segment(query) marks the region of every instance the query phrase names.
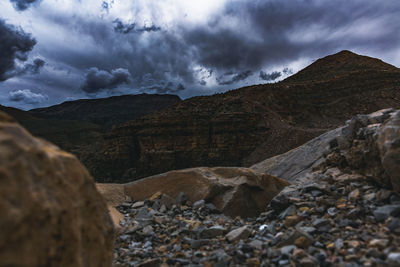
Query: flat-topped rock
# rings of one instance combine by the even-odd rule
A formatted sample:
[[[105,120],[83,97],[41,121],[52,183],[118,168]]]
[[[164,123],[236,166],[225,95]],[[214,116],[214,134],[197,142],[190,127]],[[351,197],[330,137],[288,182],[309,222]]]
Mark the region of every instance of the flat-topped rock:
[[[169,172],[140,180],[125,185],[125,194],[135,200],[143,200],[148,198],[157,192],[161,192],[173,198],[177,198],[180,192],[184,193],[190,202],[194,203],[200,200],[213,203],[219,211],[231,216],[240,216],[244,217],[255,216],[263,211],[271,199],[290,183],[273,176],[258,173],[250,169],[246,168],[217,167],[215,168],[195,168]]]

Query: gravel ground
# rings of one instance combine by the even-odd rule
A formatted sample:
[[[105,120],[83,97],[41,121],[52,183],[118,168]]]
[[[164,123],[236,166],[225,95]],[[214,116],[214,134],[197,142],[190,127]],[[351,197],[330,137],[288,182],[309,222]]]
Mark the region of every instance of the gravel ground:
[[[318,181],[304,186],[289,186],[273,199],[264,213],[255,218],[231,218],[219,213],[213,205],[204,201],[189,203],[183,193],[174,199],[160,193],[143,202],[129,202],[119,206],[118,210],[125,215],[122,232],[117,238],[114,253],[114,266],[280,266],[400,266],[400,217],[400,197],[393,192],[379,187],[363,176],[342,173],[336,167],[322,172],[311,173],[311,180]]]

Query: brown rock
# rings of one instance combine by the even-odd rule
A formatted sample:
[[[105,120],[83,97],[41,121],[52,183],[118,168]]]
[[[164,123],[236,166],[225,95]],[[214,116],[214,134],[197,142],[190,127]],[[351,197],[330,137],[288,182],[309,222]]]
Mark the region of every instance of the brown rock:
[[[0,266],[111,266],[113,237],[113,224],[107,212],[106,203],[96,189],[93,179],[76,158],[45,141],[33,137],[23,128],[0,113],[0,262]]]
[[[127,198],[124,192],[124,188],[122,184],[99,184],[99,183],[95,185],[97,189],[107,202],[109,213],[113,221],[114,225],[114,226],[118,231],[122,229],[120,225],[120,222],[124,220],[124,215],[119,212],[115,207],[127,201]]]
[[[182,191],[192,203],[203,199],[207,202],[211,202],[222,212],[230,216],[237,216],[248,217],[255,216],[264,211],[267,205],[273,197],[279,193],[289,183],[281,179],[268,175],[263,175],[246,168],[215,167],[217,168],[196,168],[170,172],[150,177],[130,183],[125,185],[125,194],[136,200],[143,200],[151,197],[154,193],[159,191],[174,198]]]
[[[303,236],[300,236],[300,237],[296,239],[294,243],[297,247],[301,248],[306,249],[310,246],[310,240]]]
[[[286,227],[291,227],[297,224],[300,220],[301,219],[297,216],[293,215],[292,216],[288,216],[285,218],[285,222],[284,223]]]

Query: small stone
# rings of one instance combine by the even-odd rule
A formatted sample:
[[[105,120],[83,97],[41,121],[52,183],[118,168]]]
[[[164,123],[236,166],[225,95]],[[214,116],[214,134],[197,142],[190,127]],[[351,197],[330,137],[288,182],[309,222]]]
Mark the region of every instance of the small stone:
[[[304,258],[299,261],[299,265],[303,267],[314,267],[318,266],[317,262],[313,259],[311,257],[308,257]]]
[[[310,208],[305,206],[304,207],[300,207],[299,210],[300,212],[304,213],[305,212],[309,212],[310,210]]]
[[[291,255],[292,251],[297,248],[296,247],[295,245],[286,245],[288,246],[281,247],[280,250],[282,254],[287,255]]]
[[[311,195],[314,197],[318,197],[324,194],[322,193],[324,192],[322,192],[318,190],[313,190],[312,192],[311,190]]]
[[[263,230],[268,229],[268,225],[264,224],[259,227],[259,231],[265,231]]]
[[[339,238],[340,239],[337,239],[334,243],[335,248],[339,250],[342,249],[342,248],[344,244],[344,243],[343,239]]]
[[[290,206],[279,215],[278,219],[283,219],[288,216],[291,216],[296,215],[296,206],[292,205]]]
[[[297,259],[301,259],[305,257],[306,257],[310,256],[302,249],[294,249],[293,253],[292,254],[293,257]]]
[[[300,237],[296,239],[294,243],[297,247],[305,249],[309,247],[310,246],[310,242],[306,237],[302,236],[300,236]]]
[[[400,219],[396,218],[393,218],[388,225],[388,227],[391,232],[399,234],[400,232]]]
[[[133,209],[135,209],[143,207],[145,205],[144,201],[137,201],[139,202],[135,202],[132,206]]]
[[[354,201],[358,199],[360,195],[360,190],[358,189],[357,189],[353,190],[353,191],[349,193],[348,198],[349,200],[354,202]]]
[[[214,213],[219,213],[220,211],[211,203],[207,203],[205,206],[205,208],[209,211],[207,212]]]
[[[193,205],[193,208],[196,209],[198,209],[205,206],[205,201],[203,200],[198,200],[200,201],[196,201]]]
[[[154,230],[152,226],[150,225],[147,226],[142,229],[143,236],[144,235],[149,236],[154,234]]]
[[[164,253],[167,251],[167,247],[164,245],[163,245],[159,247],[158,250],[159,252]]]
[[[372,248],[375,247],[379,249],[383,249],[387,247],[389,243],[389,240],[385,239],[375,239],[371,240],[368,244],[368,247]]]
[[[376,195],[376,199],[379,201],[385,201],[390,200],[391,194],[392,196],[392,191],[384,189],[382,189],[378,191]]]
[[[390,216],[394,216],[396,217],[400,215],[400,205],[387,205],[379,207],[374,211],[374,216],[377,221],[380,222],[385,221]]]
[[[317,228],[319,232],[320,231],[325,231],[327,228],[329,231],[330,227],[330,221],[326,219],[320,218],[318,219],[317,219],[313,222],[313,226]]]
[[[298,216],[292,215],[294,216],[288,216],[285,218],[285,222],[284,223],[286,227],[291,227],[297,224],[300,220]]]
[[[289,260],[279,260],[278,265],[279,263],[279,267],[280,266],[288,265],[289,264]]]
[[[237,229],[233,230],[226,235],[226,238],[231,242],[237,241],[239,240],[248,238],[251,234],[251,231],[249,227],[248,226],[244,226]]]
[[[176,200],[176,204],[181,205],[187,204],[186,203],[188,199],[186,195],[185,196],[184,192],[180,192],[177,197]]]
[[[335,207],[332,207],[327,210],[327,211],[330,216],[334,216],[337,215],[338,211]]]
[[[389,262],[398,266],[400,266],[400,253],[396,252],[397,253],[390,253],[388,256],[388,260]]]
[[[200,247],[209,245],[212,241],[213,240],[207,239],[199,239],[195,240],[191,240],[191,248],[194,249],[199,249]]]
[[[259,250],[263,249],[262,248],[262,246],[263,242],[259,240],[254,240],[250,242],[249,245]]]
[[[314,227],[301,227],[301,231],[302,230],[305,232],[309,234],[313,234],[317,233],[317,229]]]
[[[214,238],[218,236],[223,235],[226,230],[224,227],[218,225],[216,226],[215,226],[205,229],[200,233],[201,237],[206,238]]]
[[[336,246],[335,245],[334,243],[330,243],[325,247],[328,249],[332,249]]]
[[[144,220],[149,219],[151,218],[151,214],[149,214],[148,208],[145,206],[141,208],[138,212],[136,216],[136,220]]]
[[[257,258],[250,258],[246,260],[246,266],[260,266],[260,260]]]
[[[162,194],[161,198],[160,196],[160,201],[161,207],[163,204],[166,208],[171,209],[174,204],[175,204],[175,200],[169,196],[165,194]]]
[[[159,191],[159,192],[154,193],[149,199],[151,201],[153,201],[161,197],[162,194],[163,193]]]
[[[347,241],[348,246],[354,248],[356,248],[360,246],[360,242],[356,240],[350,240],[352,241]]]
[[[363,199],[366,201],[373,201],[375,199],[376,195],[375,193],[369,193],[371,194],[367,194],[363,196]]]

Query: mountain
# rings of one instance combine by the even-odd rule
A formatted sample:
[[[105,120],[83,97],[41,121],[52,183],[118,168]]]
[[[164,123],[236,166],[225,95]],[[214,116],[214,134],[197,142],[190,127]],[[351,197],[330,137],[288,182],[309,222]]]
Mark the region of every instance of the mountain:
[[[378,59],[358,55],[348,51],[343,51],[318,60],[300,72],[279,83],[250,86],[222,94],[192,98],[165,109],[114,128],[105,138],[104,148],[97,166],[95,175],[98,180],[121,181],[131,180],[175,169],[202,166],[248,166],[270,157],[286,152],[327,131],[337,127],[354,115],[362,113],[366,114],[387,107],[400,108],[400,69],[385,63]]]
[[[165,94],[166,95],[157,95],[141,94],[139,95],[131,95],[115,96],[107,98],[93,99],[84,99],[73,101],[69,101],[58,105],[30,110],[29,113],[37,117],[49,119],[75,120],[88,121],[101,126],[108,130],[114,125],[119,124],[136,119],[174,104],[182,100],[178,96]]]
[[[110,129],[114,125],[138,118],[181,101],[179,97],[175,95],[154,95],[143,94],[139,95],[128,95],[99,99],[70,101],[54,106],[26,111],[0,105],[0,111],[4,111],[13,117],[34,135],[45,139],[54,143],[63,149],[76,155],[83,164],[95,175],[100,174],[97,170],[102,168],[99,164],[101,153],[103,153],[104,140],[104,136]]]

